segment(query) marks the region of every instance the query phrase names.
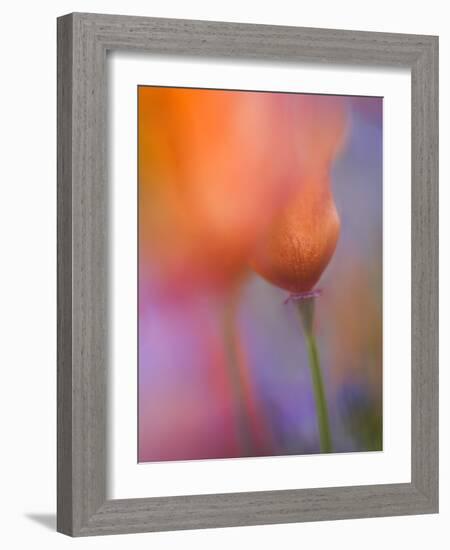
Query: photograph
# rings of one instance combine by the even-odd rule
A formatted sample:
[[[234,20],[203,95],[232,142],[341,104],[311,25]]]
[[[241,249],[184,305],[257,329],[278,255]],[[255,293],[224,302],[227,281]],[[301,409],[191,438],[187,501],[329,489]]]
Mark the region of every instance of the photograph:
[[[383,451],[383,294],[383,98],[271,91],[212,89],[137,85],[138,153],[138,463],[377,451]]]

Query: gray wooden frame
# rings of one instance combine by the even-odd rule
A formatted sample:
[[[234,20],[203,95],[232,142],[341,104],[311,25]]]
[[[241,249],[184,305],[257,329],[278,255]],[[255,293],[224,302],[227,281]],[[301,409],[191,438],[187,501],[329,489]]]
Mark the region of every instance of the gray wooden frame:
[[[58,481],[57,530],[73,536],[215,527],[433,513],[438,509],[438,37],[427,36],[348,31],[75,13],[58,18]],[[108,351],[108,189],[106,153],[106,54],[107,50],[133,50],[147,53],[327,63],[378,65],[410,68],[412,77],[412,479],[410,483],[397,484],[118,500],[107,500],[106,414]]]

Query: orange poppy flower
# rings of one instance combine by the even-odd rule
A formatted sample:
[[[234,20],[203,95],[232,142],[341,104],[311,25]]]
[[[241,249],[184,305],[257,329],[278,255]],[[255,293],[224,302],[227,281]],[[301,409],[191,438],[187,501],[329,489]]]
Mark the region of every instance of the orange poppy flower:
[[[252,264],[257,271],[276,284],[292,290],[313,284],[334,249],[338,228],[338,220],[327,181],[329,165],[343,133],[344,119],[342,103],[338,98],[285,94],[151,87],[140,87],[139,93],[139,238],[141,271],[151,270],[152,281],[158,280],[166,289],[226,289],[233,287],[246,270],[249,259],[259,241],[263,243]],[[303,284],[298,285],[299,274]]]

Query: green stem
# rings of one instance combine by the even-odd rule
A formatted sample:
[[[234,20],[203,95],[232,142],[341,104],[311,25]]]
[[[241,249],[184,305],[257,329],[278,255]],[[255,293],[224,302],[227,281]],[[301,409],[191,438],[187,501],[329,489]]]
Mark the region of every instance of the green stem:
[[[332,445],[329,421],[328,408],[320,362],[318,349],[313,329],[314,298],[308,298],[303,300],[298,301],[297,304],[303,326],[306,346],[308,351],[309,363],[315,400],[318,427],[320,438],[320,446],[321,452],[326,453],[332,452]]]

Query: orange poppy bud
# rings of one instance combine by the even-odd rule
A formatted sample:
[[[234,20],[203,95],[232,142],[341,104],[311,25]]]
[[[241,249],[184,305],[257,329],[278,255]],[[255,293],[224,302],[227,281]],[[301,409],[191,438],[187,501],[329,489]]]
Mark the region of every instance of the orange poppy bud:
[[[334,253],[339,235],[340,221],[328,182],[326,178],[321,182],[314,182],[304,185],[304,187],[292,201],[275,219],[265,237],[264,241],[258,248],[251,262],[253,269],[270,282],[292,293],[302,293],[310,290],[315,286]]]
[[[344,98],[321,96],[302,96],[297,100],[292,114],[297,124],[295,136],[297,163],[297,173],[292,175],[298,182],[296,189],[287,203],[274,217],[259,243],[250,262],[254,270],[270,282],[292,293],[303,293],[309,291],[315,286],[330,260],[335,250],[340,230],[340,221],[332,193],[329,173],[331,164],[344,140],[346,121]]]

